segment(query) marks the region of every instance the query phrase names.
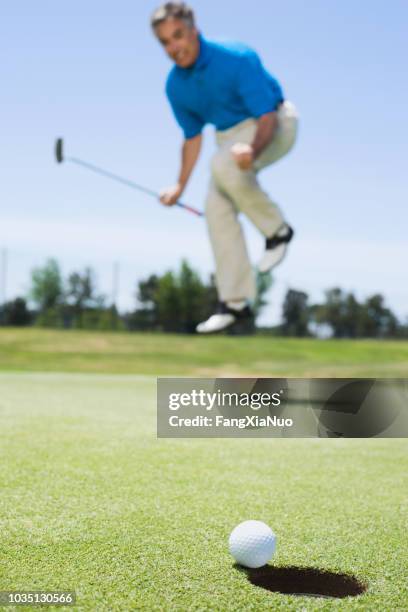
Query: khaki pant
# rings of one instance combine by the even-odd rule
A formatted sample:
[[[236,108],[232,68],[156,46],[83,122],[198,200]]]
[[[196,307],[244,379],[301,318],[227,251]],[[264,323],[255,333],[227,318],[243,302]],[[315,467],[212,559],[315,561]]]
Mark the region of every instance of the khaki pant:
[[[232,145],[239,142],[248,144],[252,143],[257,127],[256,119],[248,119],[227,130],[215,132],[218,149],[211,163],[212,178],[206,204],[206,216],[208,229],[216,264],[216,282],[220,301],[254,300],[256,293],[255,277],[250,263],[241,225],[238,218],[239,213],[244,213],[266,238],[272,236],[285,221],[278,207],[260,187],[257,177],[259,171],[284,156],[293,146],[296,138],[298,121],[296,109],[290,102],[286,102],[278,109],[278,126],[272,141],[255,162],[253,170],[243,171],[238,168],[230,152]]]

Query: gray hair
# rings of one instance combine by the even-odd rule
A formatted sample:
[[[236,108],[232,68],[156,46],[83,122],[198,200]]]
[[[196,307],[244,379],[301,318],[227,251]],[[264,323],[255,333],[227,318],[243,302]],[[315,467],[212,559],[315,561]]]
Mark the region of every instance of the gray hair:
[[[167,2],[155,10],[151,18],[151,26],[154,30],[159,25],[168,19],[179,19],[185,22],[186,25],[191,28],[195,28],[195,18],[193,10],[184,2]]]

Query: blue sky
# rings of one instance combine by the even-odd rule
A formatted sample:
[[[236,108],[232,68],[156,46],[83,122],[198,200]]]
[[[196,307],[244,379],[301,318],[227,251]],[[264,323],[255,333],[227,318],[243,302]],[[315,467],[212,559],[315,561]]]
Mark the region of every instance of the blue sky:
[[[137,279],[175,267],[184,256],[205,276],[213,270],[213,263],[204,222],[177,209],[165,210],[153,200],[70,165],[56,166],[51,155],[55,136],[65,137],[67,154],[83,158],[158,190],[174,182],[177,172],[181,135],[169,109],[162,89],[170,63],[152,36],[147,22],[156,2],[72,0],[68,3],[15,1],[0,6],[0,68],[2,108],[0,164],[0,248],[8,248],[7,298],[27,292],[29,271],[52,255],[60,261],[64,273],[90,264],[96,271],[100,290],[110,294],[113,262],[120,262],[120,307],[132,307]],[[406,75],[408,4],[405,0],[341,0],[236,1],[220,3],[197,0],[194,4],[201,31],[209,38],[240,40],[256,48],[268,69],[282,82],[287,97],[297,105],[301,118],[299,140],[293,153],[261,174],[261,180],[298,233],[287,258],[277,271],[265,322],[278,320],[283,293],[290,287],[307,291],[313,299],[321,299],[323,290],[337,284],[361,297],[380,291],[401,318],[408,316],[407,262],[408,258],[408,223],[406,151],[408,139],[408,88]],[[207,127],[204,152],[183,200],[202,209],[209,175],[208,162],[214,148],[213,128]],[[254,263],[261,254],[263,240],[249,224],[244,223]]]

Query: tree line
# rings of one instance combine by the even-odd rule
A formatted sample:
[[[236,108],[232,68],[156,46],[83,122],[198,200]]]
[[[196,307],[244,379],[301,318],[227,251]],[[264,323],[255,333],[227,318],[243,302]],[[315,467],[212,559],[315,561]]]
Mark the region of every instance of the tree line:
[[[171,332],[176,333],[193,333],[197,324],[209,316],[216,307],[217,295],[213,276],[206,283],[187,261],[182,261],[177,271],[169,271],[161,275],[152,274],[137,283],[135,294],[135,308],[128,312],[119,314],[115,304],[109,304],[106,297],[98,291],[95,275],[91,268],[72,272],[64,279],[57,261],[51,258],[41,267],[32,270],[28,294],[10,301],[0,307],[0,324],[4,326],[35,326],[56,328]],[[302,290],[288,289],[282,307],[281,323],[273,328],[258,328],[257,333],[299,337],[330,336],[337,338],[408,338],[408,325],[401,322],[386,305],[384,297],[378,293],[360,301],[352,294],[337,288],[327,289],[322,303],[311,303],[308,295]],[[266,295],[272,284],[271,276],[258,274],[257,278],[258,296],[253,308],[257,317],[267,304]]]
[[[282,335],[301,337],[313,335],[329,335],[336,338],[408,338],[408,324],[401,323],[392,311],[386,305],[384,296],[378,293],[359,301],[352,292],[346,292],[336,287],[325,291],[325,300],[321,303],[310,303],[308,295],[304,292],[291,289],[287,291],[283,305],[282,320],[279,330]]]

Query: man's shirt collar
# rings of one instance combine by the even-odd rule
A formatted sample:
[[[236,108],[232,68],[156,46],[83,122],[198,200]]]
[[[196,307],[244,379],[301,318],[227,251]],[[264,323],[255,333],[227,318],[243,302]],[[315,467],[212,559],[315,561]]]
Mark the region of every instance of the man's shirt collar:
[[[208,64],[210,60],[211,56],[211,48],[209,44],[200,32],[198,36],[199,44],[199,53],[195,63],[188,67],[184,68],[177,66],[178,71],[182,74],[190,74],[198,70],[204,69]]]
[[[211,54],[211,50],[210,46],[204,37],[203,37],[200,32],[199,37],[200,49],[198,57],[195,63],[192,67],[194,69],[201,69],[205,67],[208,63],[210,59]]]

